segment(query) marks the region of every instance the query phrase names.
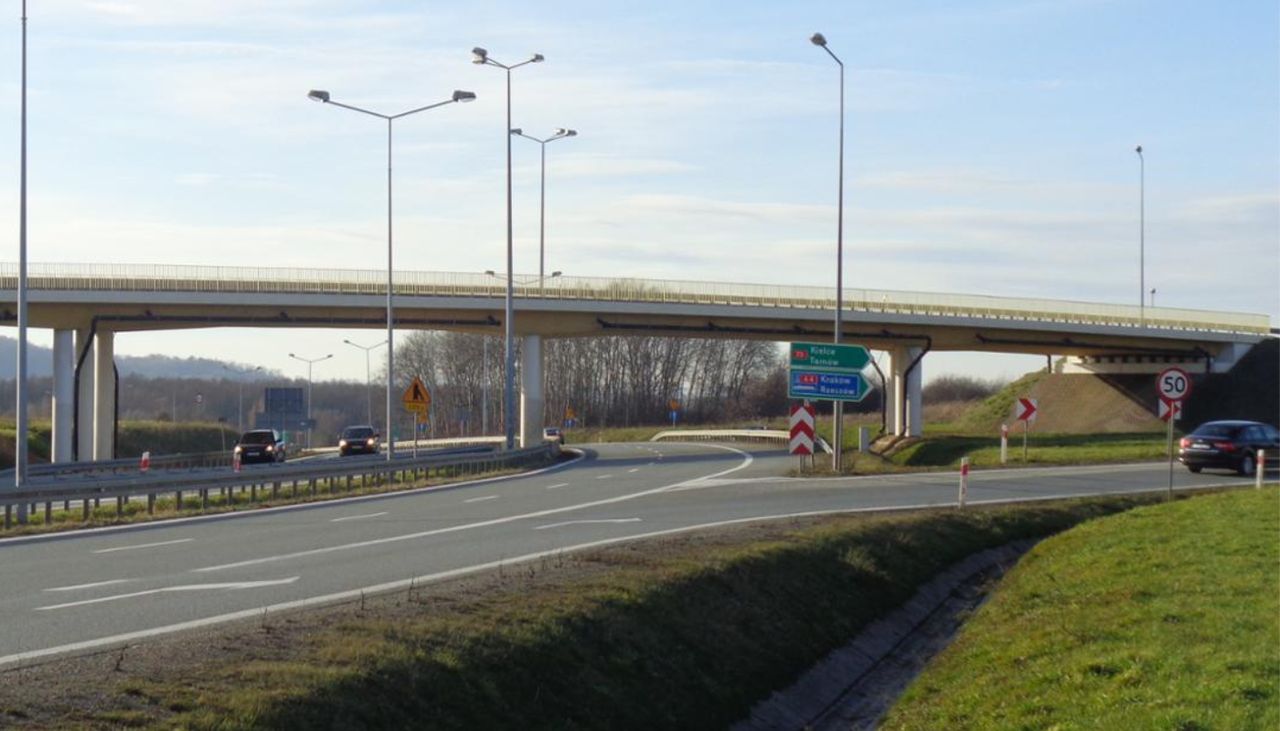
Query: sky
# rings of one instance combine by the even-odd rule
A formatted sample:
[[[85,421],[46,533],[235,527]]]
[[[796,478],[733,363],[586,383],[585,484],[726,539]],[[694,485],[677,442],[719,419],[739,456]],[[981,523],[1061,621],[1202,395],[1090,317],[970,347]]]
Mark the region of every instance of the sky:
[[[513,125],[539,137],[565,126],[580,134],[547,146],[547,268],[573,275],[834,286],[839,70],[808,38],[819,30],[846,65],[845,284],[860,287],[1137,304],[1139,293],[1139,161],[1134,146],[1144,149],[1146,284],[1164,306],[1280,314],[1280,11],[1273,0],[1210,3],[1177,0],[839,1],[485,2],[290,0],[28,0],[30,262],[250,265],[385,269],[385,125],[376,119],[307,100],[308,89],[326,89],[335,100],[392,114],[446,99],[458,88],[479,98],[401,119],[394,128],[396,269],[474,272],[505,269],[505,81],[503,71],[470,63],[473,46],[510,65],[538,52],[547,60],[512,72]],[[376,343],[375,330],[218,330],[118,335],[116,353],[217,357],[305,378],[306,366],[287,355],[335,356],[313,369],[316,380],[365,378],[365,353],[342,342]],[[0,39],[0,245],[15,262],[18,248],[19,3],[10,2]],[[514,152],[515,272],[538,271],[538,145],[516,138]],[[924,364],[926,380],[945,373],[1008,378],[1044,364],[1039,357],[933,353]],[[32,342],[48,344],[51,333],[32,330]]]

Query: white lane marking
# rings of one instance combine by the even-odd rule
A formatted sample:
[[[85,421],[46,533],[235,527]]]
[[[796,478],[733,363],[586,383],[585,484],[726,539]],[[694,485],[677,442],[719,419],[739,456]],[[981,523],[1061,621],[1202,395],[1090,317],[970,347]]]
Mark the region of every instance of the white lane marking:
[[[633,468],[628,470],[628,473],[634,473],[639,471],[639,468]]]
[[[600,475],[595,478],[599,480],[608,479],[610,478],[614,475],[610,474],[606,474],[604,475]]]
[[[287,579],[257,581],[183,585],[146,590],[97,598],[40,607],[35,608],[35,611],[48,611],[120,600],[163,593],[209,590],[238,590],[267,587],[293,583],[298,580],[298,575]]]
[[[465,503],[473,503],[491,500],[497,499],[501,496],[495,495],[485,496],[464,500]]]
[[[70,586],[58,587],[43,589],[47,592],[67,592],[94,588],[123,583],[127,583],[134,580],[126,579],[117,579]]]
[[[954,506],[954,501],[870,508],[850,508],[758,516],[696,525],[607,539],[557,548],[486,563],[324,595],[259,607],[143,630],[109,636],[52,647],[0,656],[0,667],[63,654],[123,645],[133,641],[245,619],[262,618],[265,614],[357,599],[364,595],[402,590],[425,583],[449,579],[500,567],[505,567],[549,557],[633,541],[743,523],[838,514],[888,512]],[[1015,498],[975,501],[968,504],[1009,504],[1106,495],[1163,492],[1166,488],[1158,487],[1119,492],[1097,492],[1061,494],[1031,498]],[[1206,485],[1175,486],[1178,491],[1200,489]],[[1238,486],[1238,482],[1211,484],[1215,487]]]
[[[660,493],[685,484],[681,482],[640,492],[563,507],[504,517],[407,534],[325,547],[271,556],[267,556],[236,562],[193,569],[195,573],[211,572],[345,551],[417,539],[437,535],[463,531],[492,526],[626,501]],[[738,466],[705,476],[706,479],[713,479],[749,466],[754,459],[748,454],[735,448],[722,445],[706,444],[697,446],[720,449],[737,453],[745,457],[744,462]]]
[[[349,520],[365,520],[365,518],[387,516],[387,510],[382,512],[375,512],[367,513],[367,515],[349,515],[346,517],[336,517],[328,522],[345,522]]]
[[[102,549],[92,551],[93,554],[102,554],[122,551],[137,550],[172,545],[184,543],[193,541],[195,539],[188,538],[152,543]]]
[[[590,519],[567,521],[537,526],[532,529],[536,530],[543,530],[573,525],[586,524],[616,524],[642,522],[642,518],[634,517],[635,518],[611,519]]]
[[[561,488],[569,485],[571,483],[557,483],[559,484],[551,485],[546,487],[547,490],[551,490]]]
[[[443,492],[486,483],[517,480],[574,467],[587,457],[583,451],[568,447],[567,452],[574,455],[572,459],[564,461],[536,470],[510,475],[505,475],[443,485],[437,485],[374,495],[356,496],[326,500],[321,503],[306,503],[257,508],[251,511],[220,513],[168,519],[163,520],[165,526],[238,519],[285,511],[312,510],[322,506],[326,508],[339,505],[377,501],[429,493]],[[136,523],[123,525],[109,526],[0,538],[0,547],[11,544],[79,540],[87,536],[138,531]]]

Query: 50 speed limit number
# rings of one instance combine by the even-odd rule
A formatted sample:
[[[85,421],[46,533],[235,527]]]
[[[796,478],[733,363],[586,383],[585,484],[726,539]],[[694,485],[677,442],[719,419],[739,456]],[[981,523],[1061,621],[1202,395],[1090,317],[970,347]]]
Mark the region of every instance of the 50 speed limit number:
[[[1157,380],[1157,387],[1160,397],[1165,400],[1171,402],[1181,401],[1188,395],[1191,389],[1191,379],[1185,371],[1179,368],[1168,368],[1160,373]]]

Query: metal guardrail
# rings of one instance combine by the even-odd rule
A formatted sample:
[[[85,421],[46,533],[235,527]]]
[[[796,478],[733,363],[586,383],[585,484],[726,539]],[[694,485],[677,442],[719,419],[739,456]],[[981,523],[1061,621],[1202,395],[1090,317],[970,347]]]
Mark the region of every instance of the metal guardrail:
[[[251,501],[257,501],[260,488],[275,498],[286,483],[291,485],[294,496],[303,482],[313,495],[323,485],[329,492],[350,488],[358,476],[363,486],[371,479],[387,483],[398,480],[402,482],[430,477],[431,473],[469,474],[552,459],[559,451],[558,444],[544,443],[525,449],[497,452],[436,455],[390,461],[379,459],[330,460],[322,462],[300,462],[245,468],[240,471],[208,470],[187,473],[153,472],[99,477],[87,476],[50,485],[19,490],[0,490],[0,505],[4,506],[5,528],[11,527],[14,507],[24,504],[31,505],[33,513],[39,504],[43,504],[46,520],[50,519],[54,502],[62,502],[67,510],[71,501],[81,501],[83,514],[87,520],[91,509],[90,503],[113,498],[117,500],[117,514],[121,514],[128,499],[137,496],[147,496],[149,512],[153,511],[157,495],[174,493],[177,509],[182,510],[184,493],[196,492],[202,509],[208,509],[210,490],[249,489]]]
[[[668,439],[682,441],[779,441],[789,445],[790,433],[784,430],[750,429],[741,430],[668,430],[660,432],[652,437],[649,441],[662,441]],[[824,438],[819,437],[815,438],[815,448],[818,452],[831,453],[831,448]]]
[[[967,318],[1072,323],[1266,335],[1270,330],[1269,315],[1058,300],[852,288],[845,288],[844,305],[847,311]],[[106,291],[385,295],[385,272],[372,270],[164,265],[39,263],[28,265],[28,287],[33,291]],[[526,299],[587,300],[830,310],[835,304],[835,288],[693,281],[561,276],[538,280],[536,275],[515,286],[515,296]],[[485,274],[399,271],[394,273],[394,289],[397,296],[429,296],[503,298],[506,284]],[[0,289],[16,290],[17,263],[0,263]]]

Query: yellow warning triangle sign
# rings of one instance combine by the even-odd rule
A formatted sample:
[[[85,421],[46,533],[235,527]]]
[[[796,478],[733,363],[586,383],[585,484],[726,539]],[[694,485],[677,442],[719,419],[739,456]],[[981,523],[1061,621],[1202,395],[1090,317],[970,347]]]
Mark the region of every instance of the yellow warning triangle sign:
[[[410,386],[403,394],[402,401],[406,408],[412,411],[425,411],[429,406],[431,402],[430,392],[419,378],[415,376]]]

